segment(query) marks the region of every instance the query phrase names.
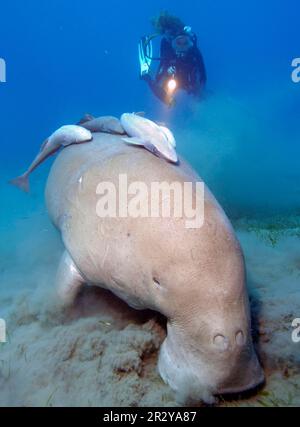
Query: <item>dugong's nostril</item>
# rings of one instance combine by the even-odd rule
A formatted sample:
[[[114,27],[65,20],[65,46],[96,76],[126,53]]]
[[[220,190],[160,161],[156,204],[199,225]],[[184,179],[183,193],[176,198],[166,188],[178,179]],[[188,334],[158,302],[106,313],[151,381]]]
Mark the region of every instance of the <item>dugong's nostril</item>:
[[[214,343],[217,348],[221,351],[223,351],[227,350],[229,346],[229,342],[228,338],[223,336],[224,335],[219,334],[214,337]]]
[[[242,331],[238,331],[236,334],[236,341],[237,345],[241,346],[245,344],[245,342],[244,335]]]

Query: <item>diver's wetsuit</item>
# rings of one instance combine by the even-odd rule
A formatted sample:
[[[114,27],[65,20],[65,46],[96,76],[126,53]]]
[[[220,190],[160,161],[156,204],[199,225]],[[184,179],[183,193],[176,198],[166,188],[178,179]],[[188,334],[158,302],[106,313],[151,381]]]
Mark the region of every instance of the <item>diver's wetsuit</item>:
[[[176,79],[179,87],[194,95],[199,96],[206,82],[206,71],[202,55],[197,46],[197,38],[195,34],[193,34],[188,36],[190,37],[193,45],[185,54],[177,54],[172,45],[172,40],[169,41],[165,36],[161,41],[160,64],[155,79],[152,79],[149,74],[144,77],[154,94],[164,102],[167,102],[167,94],[163,86],[165,81],[169,76],[168,69],[173,66],[176,68]]]

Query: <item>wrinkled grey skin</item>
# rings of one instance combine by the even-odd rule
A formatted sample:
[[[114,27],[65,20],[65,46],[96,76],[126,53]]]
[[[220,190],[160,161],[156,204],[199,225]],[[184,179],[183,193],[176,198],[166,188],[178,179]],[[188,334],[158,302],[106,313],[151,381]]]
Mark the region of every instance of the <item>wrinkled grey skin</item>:
[[[64,305],[72,304],[81,286],[91,284],[108,289],[138,310],[148,308],[158,311],[167,317],[167,335],[160,352],[158,367],[162,377],[176,393],[180,402],[190,399],[213,402],[215,394],[241,392],[254,387],[263,381],[263,373],[254,351],[251,336],[249,306],[245,282],[245,272],[243,255],[227,217],[209,190],[205,188],[205,223],[200,229],[186,229],[184,218],[101,218],[96,215],[96,204],[100,197],[95,192],[100,181],[109,181],[118,185],[119,174],[127,173],[128,183],[139,180],[149,184],[153,181],[183,182],[201,180],[183,160],[179,165],[173,165],[153,155],[144,149],[124,144],[121,136],[95,133],[90,143],[66,148],[60,153],[53,166],[47,183],[46,194],[47,207],[52,220],[61,233],[66,250],[62,258],[57,275],[57,292]]]

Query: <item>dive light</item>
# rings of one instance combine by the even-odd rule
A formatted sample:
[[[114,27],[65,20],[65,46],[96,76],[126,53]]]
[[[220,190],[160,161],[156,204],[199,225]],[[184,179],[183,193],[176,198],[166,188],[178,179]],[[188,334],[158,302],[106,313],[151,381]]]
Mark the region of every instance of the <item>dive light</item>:
[[[173,77],[168,81],[167,85],[168,91],[169,93],[173,93],[176,89],[177,87],[177,83],[174,77]]]

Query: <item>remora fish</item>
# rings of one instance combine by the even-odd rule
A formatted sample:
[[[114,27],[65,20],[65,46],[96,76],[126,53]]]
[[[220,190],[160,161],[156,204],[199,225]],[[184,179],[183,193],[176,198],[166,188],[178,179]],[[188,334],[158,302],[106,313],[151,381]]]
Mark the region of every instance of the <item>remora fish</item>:
[[[85,114],[83,118],[79,121],[78,125],[79,125],[93,132],[102,132],[116,134],[126,134],[120,122],[120,120],[115,117],[111,116],[104,116],[96,118],[90,114]]]
[[[143,146],[148,150],[157,156],[162,157],[173,163],[178,163],[178,158],[175,149],[176,144],[175,139],[171,131],[164,126],[160,126],[150,120],[135,114],[125,113],[121,117],[121,123],[129,137],[124,137],[123,141],[127,143]]]
[[[29,192],[30,185],[29,184],[29,175],[46,159],[57,151],[58,151],[60,147],[64,147],[72,144],[76,144],[92,140],[92,135],[90,131],[80,126],[74,125],[65,125],[60,128],[53,133],[42,145],[40,151],[24,174],[16,178],[11,180],[9,183],[16,186],[25,192]]]

